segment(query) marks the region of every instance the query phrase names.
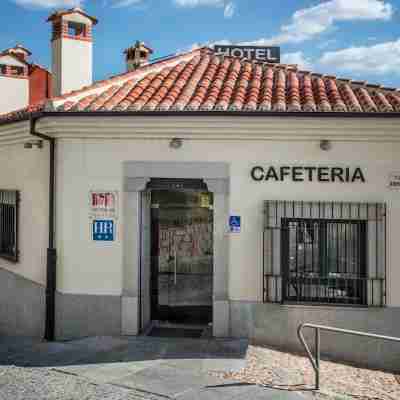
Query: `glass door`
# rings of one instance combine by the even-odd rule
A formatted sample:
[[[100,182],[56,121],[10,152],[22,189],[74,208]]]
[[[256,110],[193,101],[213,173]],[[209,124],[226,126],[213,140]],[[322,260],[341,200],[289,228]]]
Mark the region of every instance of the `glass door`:
[[[212,194],[207,192],[189,191],[175,191],[161,190],[152,192],[152,232],[151,236],[152,250],[152,277],[151,281],[152,299],[152,319],[174,323],[197,324],[205,324],[212,321],[213,265],[213,213]]]

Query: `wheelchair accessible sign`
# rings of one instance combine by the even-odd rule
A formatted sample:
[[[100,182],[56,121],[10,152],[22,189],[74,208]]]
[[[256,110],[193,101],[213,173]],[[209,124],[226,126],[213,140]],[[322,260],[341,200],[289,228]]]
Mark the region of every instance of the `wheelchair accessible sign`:
[[[230,232],[233,233],[240,233],[241,231],[241,217],[239,216],[230,216],[229,221]]]
[[[92,225],[92,235],[93,241],[101,241],[110,242],[115,240],[115,225],[113,220],[93,220]]]

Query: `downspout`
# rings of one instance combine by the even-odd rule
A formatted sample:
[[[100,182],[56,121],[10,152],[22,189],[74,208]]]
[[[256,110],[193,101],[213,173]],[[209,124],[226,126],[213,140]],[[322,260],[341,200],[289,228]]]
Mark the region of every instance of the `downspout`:
[[[57,251],[55,247],[55,139],[46,135],[40,133],[36,131],[36,123],[40,117],[40,115],[32,115],[30,118],[30,134],[44,140],[49,142],[50,161],[49,170],[49,217],[48,221],[49,237],[47,252],[46,279],[46,297],[45,328],[44,339],[48,341],[55,341],[55,303],[56,281],[56,271]]]

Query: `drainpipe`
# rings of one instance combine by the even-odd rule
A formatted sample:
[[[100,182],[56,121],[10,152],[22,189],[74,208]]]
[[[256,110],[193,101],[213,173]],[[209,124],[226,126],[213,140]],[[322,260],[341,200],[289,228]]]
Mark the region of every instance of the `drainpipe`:
[[[55,139],[40,133],[36,131],[36,123],[40,117],[40,115],[30,117],[30,134],[44,140],[49,142],[50,159],[49,172],[49,219],[48,223],[49,231],[49,239],[47,253],[46,280],[46,302],[45,325],[45,330],[44,339],[48,341],[55,341],[55,303],[56,281],[56,271],[57,251],[55,247],[55,163]]]

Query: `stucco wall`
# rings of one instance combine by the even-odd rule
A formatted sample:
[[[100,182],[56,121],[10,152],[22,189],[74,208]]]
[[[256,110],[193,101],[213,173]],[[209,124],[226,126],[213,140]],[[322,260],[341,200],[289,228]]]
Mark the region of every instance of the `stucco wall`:
[[[0,146],[0,189],[19,190],[21,199],[20,206],[19,240],[20,254],[20,259],[18,263],[12,263],[0,258],[0,268],[6,269],[13,273],[44,286],[46,279],[46,251],[48,243],[48,181],[49,153],[47,144],[45,142],[43,149],[24,149],[24,144]]]
[[[75,90],[77,90],[92,83],[93,54],[93,42],[64,38],[52,41],[52,65],[53,83],[52,88],[54,97]]]
[[[15,335],[39,337],[43,337],[44,332],[45,310],[46,253],[48,234],[48,171],[49,161],[47,144],[43,149],[24,149],[23,143],[12,145],[0,146],[0,189],[20,190],[19,249],[19,262],[13,263],[0,258],[0,335]]]
[[[400,164],[398,160],[399,145],[391,143],[359,143],[334,142],[332,150],[328,152],[321,151],[317,141],[299,141],[287,142],[271,141],[215,140],[211,141],[199,139],[184,141],[182,149],[174,150],[169,148],[167,139],[147,140],[143,139],[95,141],[85,140],[61,140],[58,144],[58,190],[64,194],[58,198],[58,215],[57,213],[59,258],[58,289],[63,292],[108,295],[122,294],[122,223],[130,223],[128,218],[118,221],[117,241],[113,243],[93,243],[90,238],[90,229],[88,215],[88,194],[90,189],[123,190],[122,162],[126,161],[141,160],[145,161],[158,160],[178,162],[191,161],[220,161],[230,163],[230,210],[233,215],[242,215],[242,230],[241,234],[227,235],[229,243],[229,298],[233,300],[258,302],[262,300],[262,250],[263,200],[304,200],[374,202],[387,202],[388,208],[388,305],[400,306],[400,295],[396,288],[400,278],[400,269],[397,261],[400,256],[400,249],[395,242],[399,236],[400,204],[400,193],[387,190],[388,174],[400,169]],[[307,165],[359,166],[363,169],[367,182],[350,184],[330,183],[261,183],[250,181],[250,168],[256,164],[267,165]]]
[[[0,91],[2,95],[0,97],[0,114],[10,112],[21,109],[28,106],[29,102],[29,80],[26,78],[20,78],[12,77],[0,76]]]

